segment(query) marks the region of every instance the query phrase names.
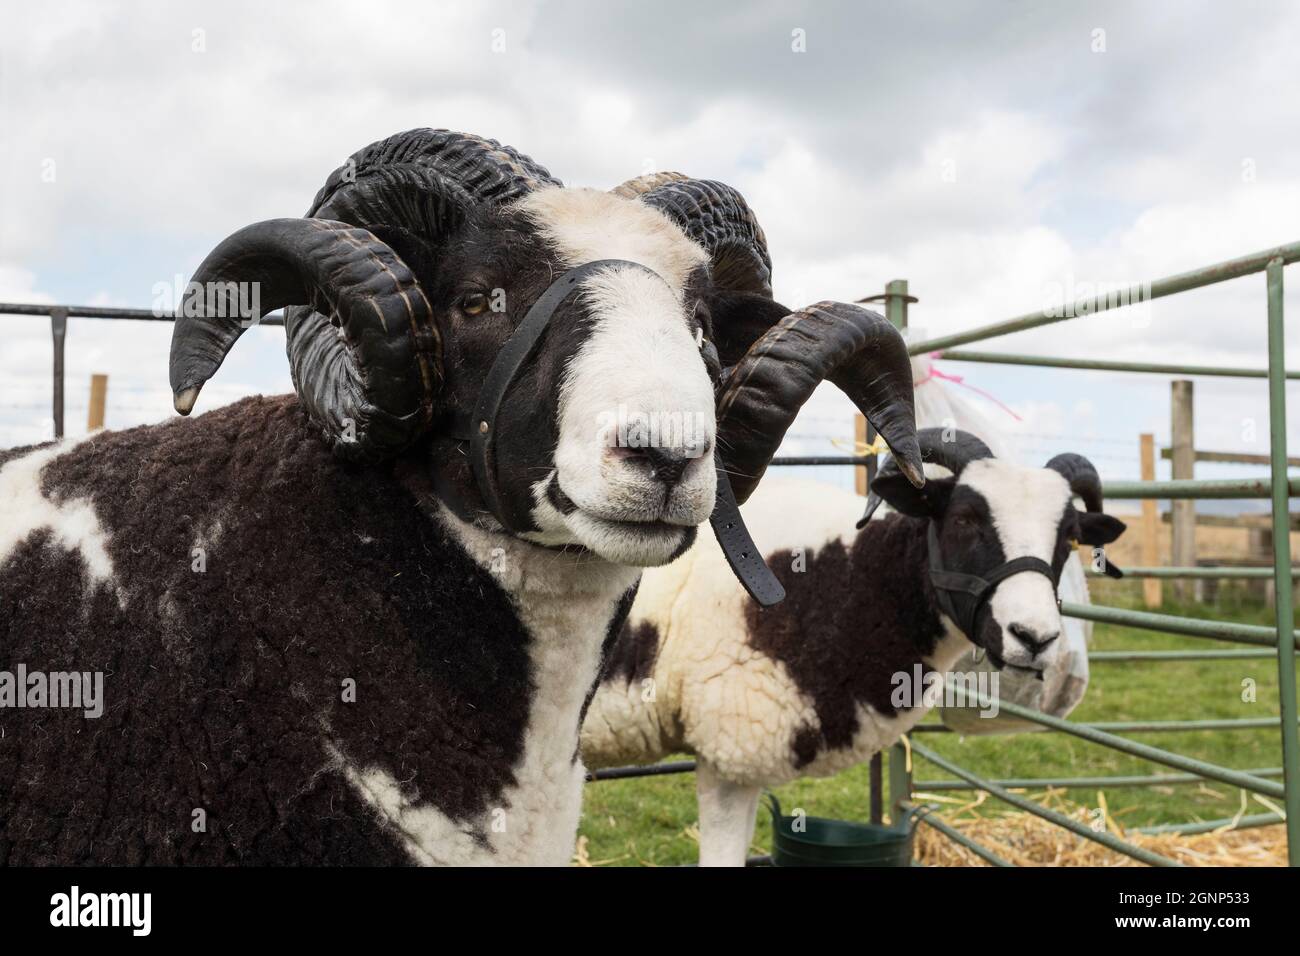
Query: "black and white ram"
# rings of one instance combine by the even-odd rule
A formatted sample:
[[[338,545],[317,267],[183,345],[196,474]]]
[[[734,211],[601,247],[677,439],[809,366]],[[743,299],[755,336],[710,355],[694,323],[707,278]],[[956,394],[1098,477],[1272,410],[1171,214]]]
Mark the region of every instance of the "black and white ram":
[[[0,670],[0,833],[0,863],[563,863],[571,856],[582,791],[578,728],[609,642],[627,610],[642,567],[667,563],[688,547],[714,507],[718,468],[734,476],[737,498],[747,498],[796,412],[822,378],[838,381],[920,475],[905,349],[880,316],[831,302],[792,314],[771,300],[765,240],[743,199],[729,187],[668,174],[634,181],[613,192],[566,188],[516,150],[470,135],[419,129],[370,145],[331,176],[305,218],[259,222],[222,241],[200,267],[173,330],[171,378],[177,410],[186,414],[252,317],[286,306],[286,344],[297,395],[243,400],[197,418],[0,453]],[[537,347],[513,358],[492,423],[471,420],[482,385],[533,304],[574,266],[608,258],[632,262],[595,268],[555,310]],[[50,674],[96,673],[103,682],[102,717],[50,706]],[[609,416],[686,421],[661,441],[619,444]],[[484,469],[470,451],[474,431],[491,438]]]
[[[947,672],[972,645],[982,648],[997,665],[1041,672],[1055,652],[1061,624],[1054,585],[1075,541],[1104,546],[1123,532],[1124,524],[1102,512],[1101,484],[1091,464],[1078,455],[1059,455],[1039,470],[995,459],[981,441],[963,432],[924,428],[918,433],[924,459],[952,472],[915,490],[888,460],[873,484],[873,491],[896,510],[852,530],[863,509],[863,498],[819,482],[767,479],[742,511],[788,593],[782,605],[761,610],[747,604],[714,546],[702,541],[673,565],[647,572],[584,723],[581,750],[590,767],[650,762],[677,751],[696,754],[701,865],[743,865],[751,839],[759,791],[804,776],[825,776],[866,760],[912,728],[928,710],[924,686]],[[931,526],[943,571],[987,577],[1012,559],[1038,558],[1043,572],[1022,571],[1003,578],[982,602],[968,604],[958,595],[945,613],[931,578]],[[1086,503],[1086,512],[1073,508],[1075,494]]]

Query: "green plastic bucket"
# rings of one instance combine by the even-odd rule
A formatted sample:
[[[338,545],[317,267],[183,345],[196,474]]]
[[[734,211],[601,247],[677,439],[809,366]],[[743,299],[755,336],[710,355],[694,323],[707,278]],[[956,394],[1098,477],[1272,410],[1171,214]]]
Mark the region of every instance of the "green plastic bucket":
[[[808,816],[795,817],[783,815],[775,794],[767,793],[768,804],[772,815],[773,835],[772,865],[782,867],[830,866],[835,867],[910,867],[912,862],[913,813],[909,810],[898,824],[887,826]]]

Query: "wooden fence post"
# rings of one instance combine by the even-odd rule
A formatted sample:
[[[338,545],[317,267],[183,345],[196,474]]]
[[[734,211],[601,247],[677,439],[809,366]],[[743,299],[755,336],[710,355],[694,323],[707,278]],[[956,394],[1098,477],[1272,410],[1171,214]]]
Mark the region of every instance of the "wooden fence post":
[[[91,383],[87,427],[87,431],[93,431],[104,427],[108,375],[96,373],[91,376]]]
[[[1152,568],[1160,564],[1158,502],[1154,499],[1144,499],[1142,503],[1141,552],[1142,564]],[[1155,463],[1154,434],[1144,432],[1140,437],[1140,476],[1142,481],[1155,481]],[[1161,608],[1163,595],[1162,580],[1155,578],[1146,578],[1143,582],[1144,603],[1147,608]]]
[[[1194,462],[1195,458],[1193,404],[1193,383],[1189,380],[1176,380],[1171,383],[1171,449],[1172,479],[1194,479]],[[1195,527],[1195,501],[1190,499],[1172,501],[1172,547],[1171,564],[1180,567],[1191,567],[1196,565]],[[1173,588],[1179,600],[1200,599],[1201,590],[1194,581],[1177,580]]]

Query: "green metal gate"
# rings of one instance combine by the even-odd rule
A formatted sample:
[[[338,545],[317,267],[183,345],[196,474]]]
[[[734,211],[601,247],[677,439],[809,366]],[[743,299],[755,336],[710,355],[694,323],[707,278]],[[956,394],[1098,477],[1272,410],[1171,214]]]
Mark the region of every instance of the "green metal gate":
[[[1289,480],[1287,469],[1285,381],[1300,375],[1284,369],[1283,268],[1300,259],[1300,243],[1293,243],[1152,282],[1141,291],[1141,302],[1263,272],[1267,293],[1268,369],[1248,369],[1111,361],[963,351],[955,347],[1136,304],[1129,296],[1097,295],[1061,309],[1043,310],[967,331],[910,344],[910,354],[939,353],[944,359],[1017,365],[1162,374],[1267,378],[1269,391],[1271,475],[1269,479],[1142,482],[1104,482],[1104,495],[1111,499],[1268,498],[1272,504],[1273,569],[1275,600],[1275,628],[1066,602],[1060,610],[1067,616],[1267,649],[1094,653],[1091,659],[1159,661],[1277,656],[1281,718],[1277,720],[1182,720],[1094,724],[1072,723],[1002,701],[1001,711],[1069,735],[1177,770],[1182,773],[1120,777],[990,780],[978,776],[914,740],[910,750],[957,779],[919,781],[927,789],[976,789],[1125,855],[1153,865],[1179,865],[1172,860],[1046,808],[1010,791],[1021,787],[1153,785],[1201,780],[1216,781],[1283,801],[1290,866],[1300,866],[1300,733],[1297,728],[1296,650],[1298,633],[1294,630],[1288,498],[1300,494],[1300,480]],[[1230,769],[1117,736],[1116,731],[1224,730],[1277,724],[1282,734],[1282,767],[1247,771]],[[890,753],[890,803],[894,817],[912,806],[913,782],[904,744],[897,744]],[[1135,577],[1258,577],[1263,569],[1217,567],[1134,568],[1125,573]],[[883,297],[889,319],[901,328],[907,325],[907,282],[901,279],[889,284]],[[922,820],[994,865],[1010,865],[932,814]],[[1235,821],[1226,820],[1145,828],[1145,832],[1207,832]],[[1269,812],[1236,820],[1237,827],[1279,822],[1280,816]],[[946,728],[923,725],[912,732],[942,731]]]

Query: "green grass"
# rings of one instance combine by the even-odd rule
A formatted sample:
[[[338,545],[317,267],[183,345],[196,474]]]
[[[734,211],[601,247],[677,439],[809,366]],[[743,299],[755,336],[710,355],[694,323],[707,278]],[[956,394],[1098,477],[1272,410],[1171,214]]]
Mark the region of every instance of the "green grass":
[[[1158,720],[1268,717],[1278,714],[1277,664],[1272,658],[1240,660],[1180,662],[1093,662],[1088,694],[1069,719],[1077,721]],[[587,838],[586,852],[591,863],[609,865],[671,865],[695,862],[698,847],[691,833],[697,821],[693,774],[592,783],[587,786],[580,834]],[[960,740],[954,733],[917,735],[928,747],[987,778],[1085,776],[1174,772],[1060,733],[1034,733]],[[1241,791],[1222,785],[1189,785],[1107,789],[1106,800],[1111,814],[1125,827],[1228,817],[1240,809]],[[1246,730],[1133,734],[1123,735],[1167,750],[1235,768],[1280,767],[1280,734],[1275,728]],[[812,815],[868,820],[868,766],[862,765],[830,778],[799,780],[775,790],[784,808],[799,806]],[[1221,587],[1216,603],[1179,605],[1166,600],[1163,613],[1273,625],[1273,612],[1237,584]],[[1238,645],[1099,624],[1093,630],[1093,650],[1231,649]],[[1092,582],[1095,603],[1138,608],[1139,582]],[[771,846],[768,813],[760,810],[754,845],[764,851]],[[913,774],[918,781],[950,776],[917,757]],[[1096,791],[1073,790],[1070,799],[1095,807]],[[1242,681],[1255,680],[1256,701],[1242,701]],[[980,812],[1003,812],[1003,805],[990,798]],[[1248,813],[1265,812],[1266,808],[1251,798]]]

